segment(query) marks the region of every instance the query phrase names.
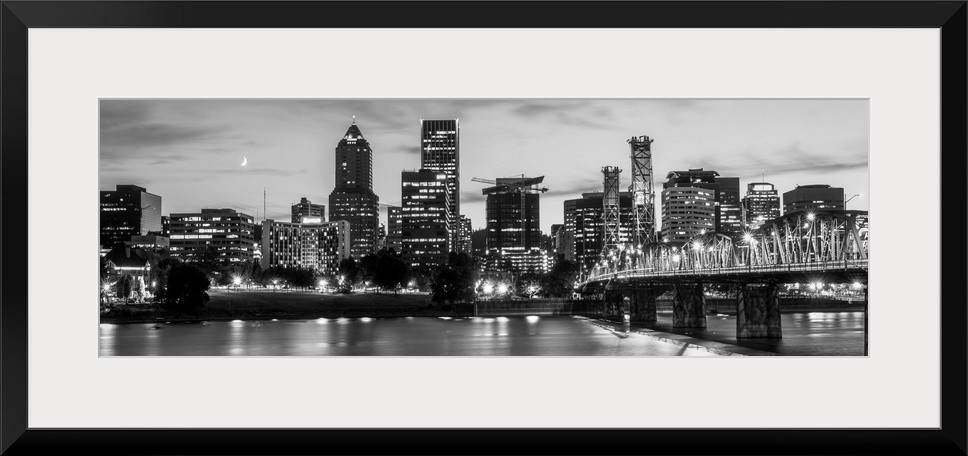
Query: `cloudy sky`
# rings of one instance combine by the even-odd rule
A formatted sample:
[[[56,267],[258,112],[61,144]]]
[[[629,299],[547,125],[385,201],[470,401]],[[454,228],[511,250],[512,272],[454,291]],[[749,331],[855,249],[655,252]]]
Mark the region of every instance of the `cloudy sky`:
[[[373,149],[374,189],[382,202],[400,204],[400,171],[419,168],[419,119],[461,119],[461,206],[476,230],[484,226],[484,185],[470,181],[472,177],[544,176],[549,191],[541,196],[541,226],[544,231],[563,221],[562,202],[589,191],[603,191],[601,166],[620,166],[623,190],[631,183],[628,139],[633,136],[651,136],[657,196],[668,171],[703,168],[739,178],[744,195],[747,183],[761,181],[763,175],[782,193],[799,185],[823,183],[844,188],[847,196],[861,194],[849,202],[848,209],[868,210],[868,102],[864,100],[665,100],[101,100],[100,110],[99,190],[113,189],[116,184],[136,184],[163,198],[162,214],[197,211],[201,208],[235,208],[258,218],[289,219],[289,206],[303,196],[326,205],[334,184],[334,149],[354,118]],[[263,187],[267,193],[266,211],[263,215]]]

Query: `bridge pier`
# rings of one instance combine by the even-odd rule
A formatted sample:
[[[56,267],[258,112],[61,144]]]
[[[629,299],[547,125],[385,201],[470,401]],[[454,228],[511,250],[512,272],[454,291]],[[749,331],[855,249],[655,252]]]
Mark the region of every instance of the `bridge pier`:
[[[631,301],[630,320],[634,322],[653,324],[657,323],[656,308],[656,298],[666,291],[653,288],[647,288],[645,289],[634,289],[631,293]]]
[[[782,338],[778,284],[743,284],[738,292],[737,303],[736,338]]]
[[[705,305],[705,301],[702,283],[680,283],[675,284],[674,290],[673,309],[673,328],[706,328]]]
[[[620,321],[624,319],[625,311],[623,307],[624,296],[622,292],[618,290],[606,290],[603,297],[603,317],[612,320],[616,319]]]

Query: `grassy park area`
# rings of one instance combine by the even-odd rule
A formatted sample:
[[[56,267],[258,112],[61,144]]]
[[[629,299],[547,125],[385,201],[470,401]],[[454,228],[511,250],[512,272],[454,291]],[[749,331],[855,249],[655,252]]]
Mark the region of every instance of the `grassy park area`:
[[[245,290],[239,291],[209,290],[210,301],[195,311],[176,311],[164,309],[157,305],[118,306],[101,315],[101,323],[126,323],[166,321],[230,320],[235,319],[290,319],[373,316],[421,316],[444,315],[453,311],[446,307],[431,307],[430,295],[414,293],[365,293],[333,294],[305,291],[261,290]]]

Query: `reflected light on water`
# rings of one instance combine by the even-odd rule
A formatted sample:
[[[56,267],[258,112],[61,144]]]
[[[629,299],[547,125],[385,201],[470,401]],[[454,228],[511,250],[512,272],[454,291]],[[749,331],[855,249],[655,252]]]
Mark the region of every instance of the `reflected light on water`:
[[[526,319],[529,323],[536,323],[539,321],[539,317],[537,316],[527,316]]]
[[[316,321],[317,324],[327,324],[329,320],[325,318],[318,318]]]

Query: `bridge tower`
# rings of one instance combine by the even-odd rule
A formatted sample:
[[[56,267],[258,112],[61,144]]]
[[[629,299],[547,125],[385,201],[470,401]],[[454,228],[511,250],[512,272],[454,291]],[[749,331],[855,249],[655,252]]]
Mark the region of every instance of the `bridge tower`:
[[[620,210],[619,177],[621,171],[618,167],[610,166],[602,167],[602,172],[604,176],[603,213],[603,243],[602,258],[606,257],[611,252],[616,251],[619,247],[621,238],[620,233]]]
[[[647,136],[639,136],[628,139],[631,149],[632,175],[632,184],[630,188],[633,198],[634,228],[632,235],[632,241],[640,247],[653,243],[655,239],[655,223],[653,177],[651,144],[655,141]]]

